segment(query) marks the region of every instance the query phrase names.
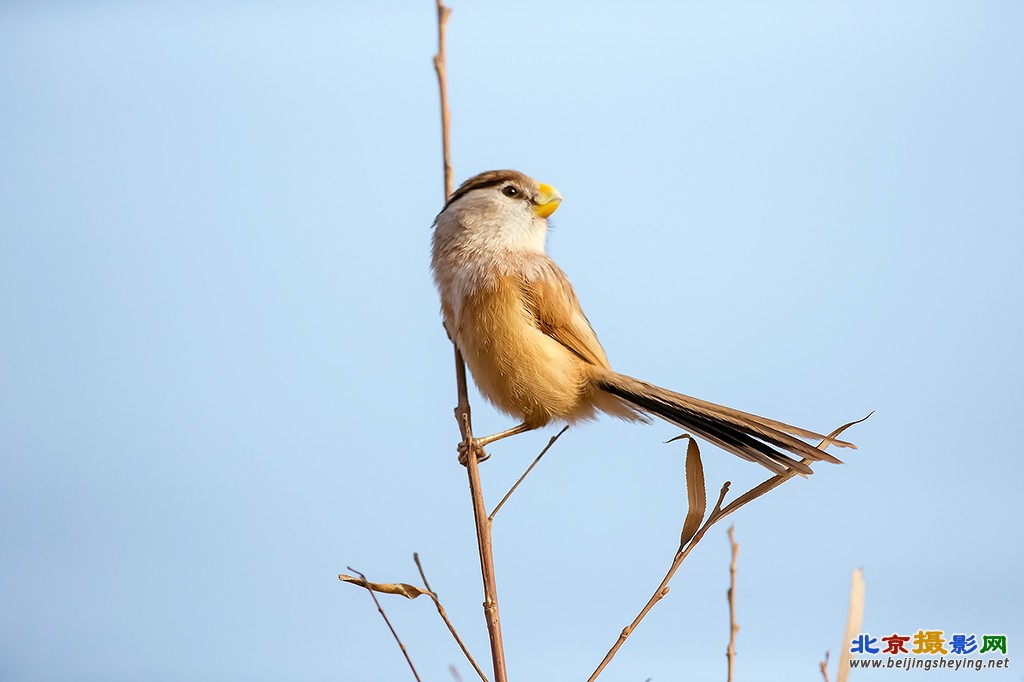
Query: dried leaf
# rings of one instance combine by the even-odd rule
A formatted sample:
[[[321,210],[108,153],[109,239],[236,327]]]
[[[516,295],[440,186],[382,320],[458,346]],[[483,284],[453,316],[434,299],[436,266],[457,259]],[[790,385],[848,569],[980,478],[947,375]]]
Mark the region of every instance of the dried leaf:
[[[841,426],[833,431],[820,443],[816,447],[820,450],[824,451],[827,447],[833,443],[840,434],[850,427],[865,421],[873,415],[875,411],[871,411],[866,417],[848,423]],[[857,447],[851,444],[850,447]]]
[[[400,595],[410,599],[414,599],[419,596],[424,595],[432,596],[430,591],[405,583],[374,583],[368,581],[364,578],[343,574],[339,574],[339,580],[360,586],[379,593]]]
[[[695,440],[689,434],[677,438],[688,438],[688,442],[685,466],[688,508],[681,534],[680,548],[684,546],[694,537],[702,522],[706,511],[706,491],[702,463],[699,448]]]
[[[791,478],[799,474],[794,471],[789,471],[785,473],[777,474],[754,487],[730,502],[722,511],[722,517],[727,516],[737,509],[772,490]]]

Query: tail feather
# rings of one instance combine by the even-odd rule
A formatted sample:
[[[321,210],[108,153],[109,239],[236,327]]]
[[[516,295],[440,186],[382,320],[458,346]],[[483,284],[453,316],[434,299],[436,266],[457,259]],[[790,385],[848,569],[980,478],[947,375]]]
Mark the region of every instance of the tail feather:
[[[818,433],[667,390],[609,370],[597,377],[597,387],[644,411],[685,429],[746,460],[758,463],[777,473],[793,470],[805,474],[812,473],[809,466],[783,453],[780,449],[799,457],[836,463],[842,463],[836,457],[805,442],[800,438],[822,440],[827,437]],[[856,447],[851,443],[836,440],[833,444],[843,447]]]

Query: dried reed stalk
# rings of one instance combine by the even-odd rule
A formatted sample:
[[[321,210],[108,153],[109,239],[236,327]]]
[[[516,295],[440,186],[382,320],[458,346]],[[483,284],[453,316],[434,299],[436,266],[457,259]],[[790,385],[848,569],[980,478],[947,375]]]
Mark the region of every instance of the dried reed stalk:
[[[851,657],[850,648],[852,640],[860,633],[863,619],[865,591],[865,583],[863,577],[863,570],[859,568],[854,570],[852,576],[849,603],[849,608],[844,640],[840,655],[839,667],[837,673],[837,682],[845,682],[849,676],[850,666],[849,662]]]
[[[736,622],[735,603],[735,586],[739,546],[735,541],[733,524],[728,528],[728,536],[731,548],[730,581],[727,597],[729,609],[730,632],[727,650],[727,682],[733,682],[735,651],[735,640],[739,627]]]
[[[492,550],[491,525],[484,502],[478,464],[478,449],[471,446],[473,440],[465,363],[459,349],[454,347],[458,402],[455,413],[467,455],[466,463],[478,544],[484,592],[483,608],[490,641],[494,676],[495,682],[507,682],[507,678],[500,621]],[[446,58],[446,27],[451,11],[441,0],[437,0],[438,34],[438,51],[433,60],[439,86],[442,127],[442,139],[445,201],[450,196],[454,188],[450,151],[450,112],[447,97]]]

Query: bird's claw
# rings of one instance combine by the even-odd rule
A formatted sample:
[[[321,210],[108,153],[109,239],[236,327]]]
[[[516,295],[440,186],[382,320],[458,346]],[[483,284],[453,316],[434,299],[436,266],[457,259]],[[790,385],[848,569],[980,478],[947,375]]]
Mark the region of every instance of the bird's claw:
[[[485,451],[484,448],[477,443],[476,439],[472,439],[468,445],[466,441],[461,441],[458,445],[457,449],[459,454],[458,459],[459,463],[464,466],[468,466],[468,455],[470,447],[474,449],[476,453],[478,463],[485,461],[490,457]]]

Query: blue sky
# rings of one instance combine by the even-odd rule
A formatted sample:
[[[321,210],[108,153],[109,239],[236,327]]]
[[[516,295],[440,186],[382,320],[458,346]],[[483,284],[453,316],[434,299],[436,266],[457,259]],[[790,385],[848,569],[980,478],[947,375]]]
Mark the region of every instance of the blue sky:
[[[367,595],[335,580],[349,565],[380,581],[419,581],[410,555],[418,550],[434,586],[477,658],[487,659],[476,552],[464,472],[455,460],[453,364],[428,271],[430,225],[442,202],[433,3],[248,3],[8,2],[0,6],[0,610],[0,677],[12,680],[410,680],[405,664]],[[863,565],[868,588],[864,630],[881,635],[922,629],[1007,634],[1011,652],[1023,635],[1020,417],[1024,168],[1022,5],[987,2],[454,3],[448,46],[456,179],[490,168],[517,167],[564,193],[549,241],[617,370],[690,394],[823,431],[876,410],[851,436],[860,448],[734,515],[739,544],[737,679],[815,679],[825,650],[839,658],[851,570]],[[569,431],[500,514],[493,532],[506,646],[512,679],[584,679],[656,586],[672,557],[685,509],[682,446],[661,444],[677,432],[604,420]],[[670,594],[633,635],[602,680],[724,679],[728,550],[724,526],[714,529],[679,573]],[[389,599],[384,603],[425,679],[450,679],[448,664],[473,677],[429,603]],[[484,470],[487,497],[495,502],[552,434],[549,429],[494,446]],[[730,479],[737,494],[765,477],[761,469],[704,445],[709,491]],[[474,397],[478,434],[512,425]],[[1012,669],[985,679],[1017,679]]]

